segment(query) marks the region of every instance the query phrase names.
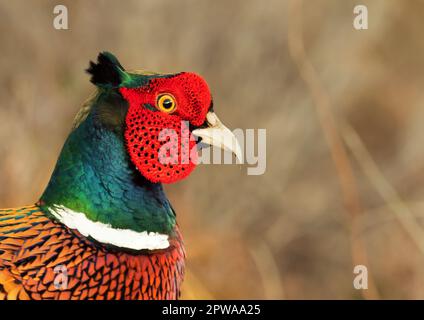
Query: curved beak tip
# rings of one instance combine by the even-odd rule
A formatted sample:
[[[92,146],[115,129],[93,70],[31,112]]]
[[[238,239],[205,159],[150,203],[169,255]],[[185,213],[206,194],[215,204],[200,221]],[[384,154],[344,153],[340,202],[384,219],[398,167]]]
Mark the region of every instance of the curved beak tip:
[[[207,120],[209,127],[200,129],[193,130],[192,134],[202,138],[202,142],[208,144],[212,146],[218,147],[224,150],[232,152],[236,157],[239,164],[243,163],[243,155],[242,150],[238,141],[235,135],[224,125],[222,123],[216,115],[216,114],[210,111],[207,115]]]

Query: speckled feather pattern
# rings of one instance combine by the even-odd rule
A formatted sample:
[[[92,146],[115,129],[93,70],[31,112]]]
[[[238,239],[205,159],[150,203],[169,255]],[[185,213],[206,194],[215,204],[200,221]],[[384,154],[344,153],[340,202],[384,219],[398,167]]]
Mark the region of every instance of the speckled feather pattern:
[[[136,253],[115,250],[91,241],[81,236],[75,231],[71,230],[47,217],[36,205],[17,209],[8,209],[0,210],[0,300],[9,299],[72,299],[76,300],[91,299],[101,300],[106,299],[178,299],[184,272],[184,259],[185,255],[180,234],[177,227],[169,249]],[[62,289],[54,283],[59,273],[54,271],[57,266],[67,267],[68,285]]]

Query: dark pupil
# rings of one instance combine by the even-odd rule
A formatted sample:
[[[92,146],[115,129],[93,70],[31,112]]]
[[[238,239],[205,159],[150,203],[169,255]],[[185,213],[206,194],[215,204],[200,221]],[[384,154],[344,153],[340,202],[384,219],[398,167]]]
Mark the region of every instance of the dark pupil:
[[[163,102],[163,107],[166,109],[171,109],[173,105],[173,104],[172,100],[168,99],[165,99]]]

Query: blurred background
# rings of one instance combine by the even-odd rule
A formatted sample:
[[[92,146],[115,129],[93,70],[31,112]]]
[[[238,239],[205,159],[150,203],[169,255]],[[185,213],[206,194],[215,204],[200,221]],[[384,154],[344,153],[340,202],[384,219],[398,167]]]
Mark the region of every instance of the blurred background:
[[[172,1],[0,1],[0,207],[13,207],[34,203],[44,190],[79,107],[94,89],[84,71],[100,50],[113,51],[127,69],[143,69],[165,72],[193,71],[203,75],[210,85],[218,115],[229,128],[265,128],[267,132],[267,170],[262,176],[248,176],[244,165],[202,165],[184,182],[165,187],[177,212],[188,254],[188,269],[183,291],[184,299],[263,299],[424,298],[424,93],[423,89],[424,44],[422,40],[424,1],[375,0],[347,1],[332,0],[286,1],[269,0],[203,1],[188,0]],[[369,291],[358,291],[352,286],[355,264],[366,264],[369,272]],[[53,7],[58,4],[67,5],[70,30],[54,30],[53,25]],[[368,7],[369,29],[358,31],[353,28],[353,7],[361,3]]]

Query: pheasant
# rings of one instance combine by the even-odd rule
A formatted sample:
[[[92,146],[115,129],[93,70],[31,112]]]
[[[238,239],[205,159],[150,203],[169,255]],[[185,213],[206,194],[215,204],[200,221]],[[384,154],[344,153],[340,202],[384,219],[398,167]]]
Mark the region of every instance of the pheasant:
[[[14,209],[0,209],[0,300],[27,299],[71,299],[75,300],[90,299],[107,300],[130,299],[179,299],[184,273],[185,250],[174,211],[164,192],[162,184],[176,182],[188,176],[199,162],[197,151],[201,143],[222,147],[240,157],[240,148],[233,133],[223,125],[214,112],[211,95],[207,83],[199,76],[193,73],[162,74],[149,72],[131,72],[124,69],[115,56],[108,52],[98,54],[97,62],[91,62],[87,71],[97,89],[95,95],[85,103],[76,116],[73,126],[60,154],[51,178],[43,194],[35,205]]]

